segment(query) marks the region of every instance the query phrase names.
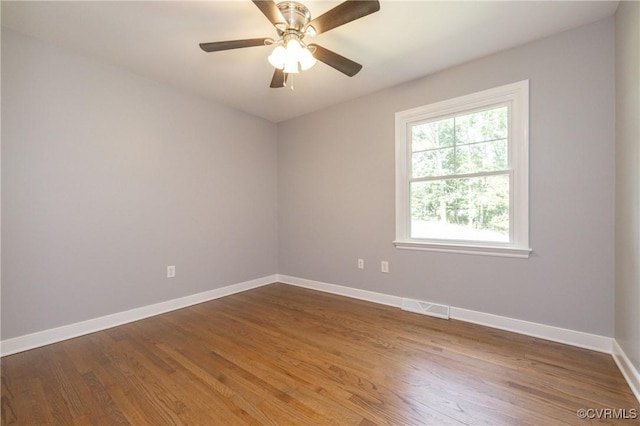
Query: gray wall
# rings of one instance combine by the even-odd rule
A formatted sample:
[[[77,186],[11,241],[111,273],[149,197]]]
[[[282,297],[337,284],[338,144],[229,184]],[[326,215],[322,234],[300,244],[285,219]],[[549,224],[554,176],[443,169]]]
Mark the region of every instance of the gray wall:
[[[616,13],[616,183],[616,222],[615,226],[616,242],[615,336],[618,343],[637,370],[640,370],[640,207],[640,31],[640,2],[621,2]]]
[[[2,339],[6,339],[277,273],[277,125],[184,93],[124,71],[2,29]],[[177,278],[166,279],[166,265],[177,265]]]
[[[433,301],[464,308],[612,337],[614,330],[614,24],[611,18],[466,64],[344,104],[280,124],[279,129],[279,273],[366,290]],[[397,250],[394,246],[394,112],[510,83],[530,79],[530,239],[534,254],[527,260],[494,257]],[[390,274],[380,273],[380,260],[390,260]],[[367,268],[358,271],[355,259],[364,257]]]
[[[607,336],[614,336],[614,22],[612,18],[460,66],[276,126],[79,55],[3,30],[2,39],[2,338],[6,339],[278,273],[395,295],[412,297]],[[531,256],[529,260],[396,250],[391,242],[394,238],[394,112],[517,81],[529,78],[531,86]],[[177,264],[177,279],[165,279],[165,267]],[[390,260],[390,274],[379,273],[379,260]],[[355,268],[359,256],[366,260],[365,270]]]

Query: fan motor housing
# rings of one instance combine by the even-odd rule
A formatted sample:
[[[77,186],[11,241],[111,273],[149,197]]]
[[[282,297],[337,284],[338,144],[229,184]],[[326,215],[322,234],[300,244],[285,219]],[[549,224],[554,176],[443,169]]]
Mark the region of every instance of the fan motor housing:
[[[311,19],[311,15],[307,7],[300,3],[293,1],[284,1],[277,4],[277,6],[286,21],[286,28],[277,28],[282,31],[293,30],[302,33],[310,21]]]

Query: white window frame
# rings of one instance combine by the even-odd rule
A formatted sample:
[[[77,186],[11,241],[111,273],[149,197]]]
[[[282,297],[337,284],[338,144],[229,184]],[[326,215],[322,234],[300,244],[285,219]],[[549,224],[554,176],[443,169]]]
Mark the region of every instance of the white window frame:
[[[529,196],[528,192],[529,164],[528,156],[529,152],[529,80],[519,82],[399,112],[395,116],[396,140],[396,238],[393,243],[399,249],[419,250],[525,258],[528,258],[532,250],[529,246]],[[408,130],[411,125],[430,120],[458,115],[495,105],[507,105],[509,109],[508,152],[508,168],[510,172],[510,238],[509,243],[411,238],[410,227],[411,226],[409,184],[411,165],[411,134]]]

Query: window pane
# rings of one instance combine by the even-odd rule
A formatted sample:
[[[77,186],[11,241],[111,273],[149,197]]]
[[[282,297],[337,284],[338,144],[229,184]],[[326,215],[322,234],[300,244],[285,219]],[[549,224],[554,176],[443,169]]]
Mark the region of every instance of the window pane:
[[[429,149],[445,147],[453,145],[454,123],[454,118],[441,120],[423,124],[415,125],[411,127],[412,139],[412,143],[411,148],[413,152],[421,151]]]
[[[414,153],[412,155],[412,176],[415,178],[437,176],[452,174],[455,172],[454,165],[454,148],[445,148]]]
[[[461,116],[455,118],[455,123],[456,143],[461,144],[488,141],[496,139],[506,139],[508,130],[508,111],[507,107],[501,107]]]
[[[486,171],[498,171],[507,169],[507,139],[502,139],[489,142],[458,146],[456,150],[456,156],[457,174],[474,173]]]
[[[420,238],[475,241],[509,242],[509,174],[474,178],[448,179],[425,182],[414,182],[410,184],[411,238]]]

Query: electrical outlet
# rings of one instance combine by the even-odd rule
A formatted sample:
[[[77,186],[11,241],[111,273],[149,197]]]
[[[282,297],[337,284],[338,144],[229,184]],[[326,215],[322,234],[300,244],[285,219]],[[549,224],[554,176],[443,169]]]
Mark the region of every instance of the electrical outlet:
[[[389,271],[389,262],[387,261],[381,261],[381,272],[386,273],[390,272]]]
[[[364,259],[358,259],[357,264],[358,269],[364,269]]]
[[[176,275],[176,269],[175,265],[170,265],[172,266],[167,266],[167,278],[174,278]]]

